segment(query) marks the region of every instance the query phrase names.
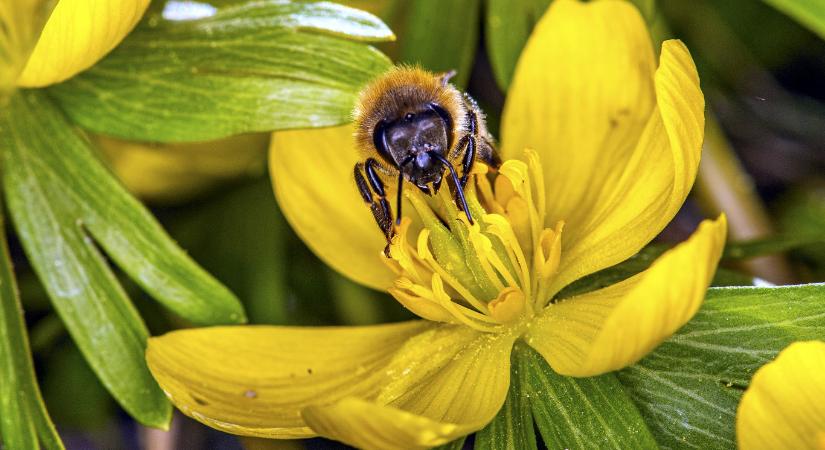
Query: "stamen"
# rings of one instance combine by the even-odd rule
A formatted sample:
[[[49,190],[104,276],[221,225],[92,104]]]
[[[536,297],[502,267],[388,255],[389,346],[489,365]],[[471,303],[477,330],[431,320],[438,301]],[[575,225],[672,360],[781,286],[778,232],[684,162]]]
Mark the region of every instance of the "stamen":
[[[451,303],[455,308],[458,311],[469,318],[489,323],[495,323],[495,320],[489,317],[489,315],[471,309],[463,305],[453,302],[445,290],[443,282],[440,276],[437,274],[433,276],[431,281],[433,289],[434,297],[438,303],[442,303],[445,299]]]
[[[444,269],[432,256],[428,254],[428,257],[424,257],[425,260],[434,273],[442,277],[448,284],[453,289],[465,300],[472,306],[478,310],[484,313],[488,312],[486,304],[477,299],[464,285],[459,282]]]
[[[556,225],[555,229],[544,229],[540,235],[539,244],[536,246],[534,264],[536,274],[538,281],[538,294],[535,300],[538,307],[543,307],[549,299],[549,290],[551,282],[557,271],[560,262],[561,252],[561,235],[564,225],[564,221],[559,221]]]
[[[494,182],[495,192],[495,198],[497,203],[501,205],[506,205],[509,200],[516,194],[515,190],[511,181],[506,175],[502,177],[497,177]]]
[[[443,285],[440,285],[441,289],[437,290],[436,285],[441,283],[441,279],[438,275],[434,275],[432,279],[433,286],[433,290],[435,294],[435,298],[441,306],[451,313],[458,321],[477,330],[485,332],[490,332],[495,331],[496,327],[487,325],[480,324],[470,319],[467,315],[463,314],[459,308],[443,290]]]
[[[564,225],[564,221],[559,221],[556,226],[556,230],[547,229],[543,230],[537,248],[540,252],[536,252],[544,257],[536,263],[540,263],[537,267],[539,274],[542,278],[548,278],[555,274],[559,263],[561,251],[561,234]]]
[[[398,229],[397,233],[393,238],[391,245],[389,246],[390,252],[390,258],[400,266],[402,273],[411,274],[416,281],[420,281],[422,277],[416,263],[407,240],[408,231],[411,224],[411,218],[405,217]]]
[[[495,251],[491,251],[487,256],[491,265],[495,268],[499,275],[504,278],[508,285],[508,287],[519,287],[520,289],[520,284],[514,279],[509,269],[499,257]]]
[[[476,185],[482,201],[489,212],[502,215],[505,213],[504,209],[501,204],[497,201],[491,185],[489,181],[486,177],[476,177]]]
[[[520,289],[513,287],[509,287],[501,292],[497,298],[489,304],[492,317],[496,319],[500,323],[504,324],[512,322],[521,316],[525,306],[525,297]]]
[[[506,177],[510,182],[513,189],[527,204],[528,212],[532,233],[533,243],[537,242],[543,223],[539,222],[538,212],[534,208],[535,203],[533,202],[532,193],[529,183],[530,179],[528,167],[524,164],[512,164],[508,165],[504,164],[499,172]]]
[[[469,239],[477,254],[480,265],[484,272],[495,288],[497,292],[502,291],[505,287],[491,265],[489,259],[489,254],[492,253],[492,244],[489,239],[480,232],[477,225],[470,229]]]
[[[546,294],[558,268],[561,255],[561,232],[564,224],[560,221],[554,229],[544,228],[544,187],[540,161],[534,152],[527,152],[526,161],[506,161],[500,169],[493,184],[487,179],[486,167],[479,165],[474,166],[459,209],[447,189],[439,190],[435,198],[426,196],[417,189],[404,192],[425,226],[411,246],[408,240],[410,219],[404,218],[390,247],[391,266],[400,276],[389,290],[404,306],[424,318],[449,323],[459,323],[483,332],[500,332],[526,323],[525,318],[532,317],[538,309],[546,305]],[[467,220],[470,214],[476,221]]]
[[[387,290],[395,299],[405,307],[420,317],[432,321],[450,323],[458,323],[449,312],[431,298],[426,298],[414,295],[402,289],[392,287]]]
[[[518,240],[523,247],[528,248],[533,244],[532,235],[530,213],[529,206],[525,200],[517,196],[509,199],[505,207],[506,215]]]
[[[476,287],[475,278],[471,270],[466,263],[462,246],[457,238],[441,221],[422,197],[420,192],[408,190],[408,198],[423,220],[425,228],[429,230],[431,236],[428,240],[435,256],[434,261],[438,261],[466,286],[472,286],[473,292],[480,293]]]
[[[470,240],[471,228],[478,229],[478,224],[469,224],[464,217],[463,213],[457,210],[451,196],[442,190],[439,194],[439,204],[451,228],[452,235],[456,240],[461,250],[458,264],[461,264],[471,278],[470,280],[462,279],[467,287],[478,297],[485,298],[492,298],[499,290],[492,282],[482,265],[481,257]],[[470,209],[477,209],[474,213],[481,217],[486,213],[478,202],[473,189],[468,189],[467,192]]]
[[[521,246],[512,229],[507,222],[502,216],[495,214],[486,215],[484,219],[489,226],[487,231],[497,236],[504,244],[511,262],[514,266],[519,268],[518,274],[520,278],[520,285],[528,298],[532,298],[532,289],[528,263]]]

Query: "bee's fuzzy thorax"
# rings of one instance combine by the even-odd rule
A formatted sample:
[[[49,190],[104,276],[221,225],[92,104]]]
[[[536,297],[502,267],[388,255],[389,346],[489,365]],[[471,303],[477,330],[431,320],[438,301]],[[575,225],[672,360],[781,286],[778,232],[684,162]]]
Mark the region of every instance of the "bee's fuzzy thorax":
[[[446,110],[453,119],[454,124],[452,141],[456,142],[458,136],[466,126],[466,109],[460,92],[450,84],[443,83],[440,75],[416,67],[398,66],[373,81],[361,91],[358,103],[353,113],[356,126],[355,137],[362,152],[373,147],[373,131],[380,120],[397,118],[408,112],[414,112],[423,104],[436,103]]]

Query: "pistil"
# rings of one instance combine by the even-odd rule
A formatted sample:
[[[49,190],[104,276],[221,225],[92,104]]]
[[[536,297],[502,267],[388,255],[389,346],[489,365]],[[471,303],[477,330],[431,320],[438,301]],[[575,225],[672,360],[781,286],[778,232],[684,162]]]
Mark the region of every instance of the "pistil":
[[[524,323],[547,303],[547,290],[560,262],[562,221],[552,229],[544,227],[544,197],[542,173],[539,160],[534,152],[527,151],[526,162],[513,160],[504,163],[491,184],[486,166],[476,165],[465,192],[468,207],[475,221],[471,224],[451,198],[448,188],[443,188],[435,198],[427,197],[415,190],[408,190],[406,196],[421,219],[424,226],[415,239],[415,247],[410,242],[410,218],[404,217],[389,248],[388,264],[399,277],[389,291],[403,305],[421,317],[431,320],[465,325],[483,332],[499,332]]]

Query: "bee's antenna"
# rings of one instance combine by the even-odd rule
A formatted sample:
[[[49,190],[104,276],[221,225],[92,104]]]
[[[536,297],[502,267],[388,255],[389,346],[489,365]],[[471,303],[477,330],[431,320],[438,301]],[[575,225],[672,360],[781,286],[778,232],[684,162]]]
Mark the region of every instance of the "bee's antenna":
[[[401,221],[402,201],[403,173],[403,168],[413,160],[415,156],[411,155],[402,161],[398,168],[399,175],[398,176],[397,192],[396,225],[400,225]]]
[[[433,151],[431,151],[427,154],[438,160],[443,165],[449,169],[455,185],[458,198],[460,205],[465,213],[470,224],[474,223],[468,208],[464,192],[455,169],[453,165],[448,160],[438,153]]]

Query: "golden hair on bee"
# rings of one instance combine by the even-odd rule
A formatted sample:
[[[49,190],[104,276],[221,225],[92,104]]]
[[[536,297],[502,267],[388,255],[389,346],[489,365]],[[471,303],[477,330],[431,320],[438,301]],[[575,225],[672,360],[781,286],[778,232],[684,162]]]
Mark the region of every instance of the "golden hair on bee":
[[[353,113],[353,118],[356,125],[356,141],[362,152],[370,153],[369,149],[373,147],[373,132],[379,121],[397,119],[408,113],[415,113],[422,105],[438,104],[446,111],[458,126],[453,129],[452,142],[458,142],[457,135],[461,133],[465,122],[466,110],[462,93],[448,82],[451,73],[435,74],[417,67],[405,66],[397,66],[372,82],[361,91],[357,105]]]
[[[356,164],[354,171],[355,181],[360,194],[369,207],[383,234],[389,242],[394,234],[393,215],[387,202],[384,177],[397,177],[396,224],[400,222],[403,186],[405,179],[427,195],[438,192],[447,171],[456,203],[466,214],[468,221],[474,222],[467,207],[464,190],[473,164],[477,159],[495,168],[499,163],[492,139],[487,130],[483,114],[474,100],[448,82],[455,72],[435,74],[416,67],[400,66],[392,69],[369,84],[360,94],[353,116],[356,125],[355,140],[364,160]]]

